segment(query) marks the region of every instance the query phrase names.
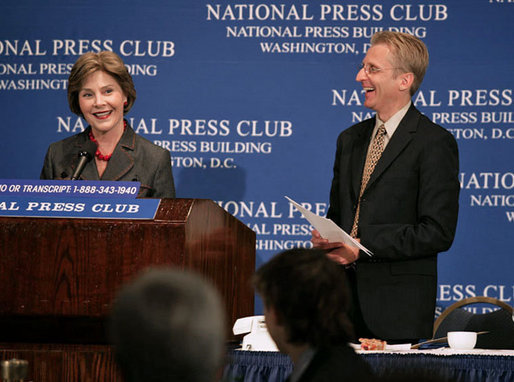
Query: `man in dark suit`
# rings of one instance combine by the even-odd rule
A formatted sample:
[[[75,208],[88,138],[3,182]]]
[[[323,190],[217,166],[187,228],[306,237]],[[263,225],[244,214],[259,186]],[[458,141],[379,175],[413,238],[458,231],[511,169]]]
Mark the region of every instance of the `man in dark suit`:
[[[293,371],[287,382],[371,381],[371,374],[368,364],[356,354],[347,342],[352,336],[352,327],[347,315],[350,298],[343,269],[327,257],[325,251],[314,249],[293,249],[278,254],[258,269],[254,277],[256,289],[263,299],[266,324],[270,334],[280,351],[289,355],[294,365]]]
[[[384,339],[393,342],[413,341],[431,337],[435,306],[437,282],[437,254],[451,247],[457,223],[459,187],[458,176],[458,151],[456,141],[448,131],[433,123],[412,105],[411,98],[421,83],[428,64],[428,52],[423,42],[413,36],[396,32],[384,31],[375,34],[356,78],[365,92],[365,106],[377,112],[375,117],[357,124],[342,132],[338,138],[328,217],[375,254],[370,258],[357,248],[339,243],[330,243],[313,230],[312,241],[315,246],[330,250],[329,256],[335,261],[346,266],[353,297],[352,319],[358,336]]]

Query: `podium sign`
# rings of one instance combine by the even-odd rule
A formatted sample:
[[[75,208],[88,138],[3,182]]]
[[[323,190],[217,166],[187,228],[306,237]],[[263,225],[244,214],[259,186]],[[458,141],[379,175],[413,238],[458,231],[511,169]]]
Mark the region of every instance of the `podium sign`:
[[[64,197],[59,198],[53,197],[30,197],[8,196],[0,195],[0,216],[29,217],[78,218],[115,219],[154,219],[160,200],[158,199],[120,199]]]

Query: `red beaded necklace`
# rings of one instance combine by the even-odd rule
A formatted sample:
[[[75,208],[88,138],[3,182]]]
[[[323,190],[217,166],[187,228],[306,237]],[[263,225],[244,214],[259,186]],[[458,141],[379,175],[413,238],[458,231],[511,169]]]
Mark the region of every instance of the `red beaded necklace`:
[[[105,155],[101,154],[100,150],[97,148],[95,155],[99,160],[108,161],[109,161],[112,156],[112,153]],[[89,132],[89,139],[94,142],[97,146],[98,148],[98,143],[92,132],[92,128]],[[126,130],[127,126],[127,122],[128,121],[124,120],[124,130]]]

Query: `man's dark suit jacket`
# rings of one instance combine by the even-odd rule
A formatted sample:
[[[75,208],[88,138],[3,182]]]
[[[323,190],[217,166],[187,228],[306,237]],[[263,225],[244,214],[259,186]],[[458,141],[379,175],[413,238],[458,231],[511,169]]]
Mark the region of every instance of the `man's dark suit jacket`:
[[[141,185],[138,197],[167,198],[175,198],[175,192],[169,151],[157,146],[144,138],[136,134],[128,125],[115,149],[101,178],[99,177],[95,161],[91,160],[85,167],[79,179],[88,180],[133,181],[139,181]],[[85,131],[57,142],[51,144],[48,149],[40,177],[42,179],[70,179],[78,163],[78,153],[86,149],[86,145],[89,140],[90,126]]]
[[[336,346],[325,347],[317,351],[309,364],[297,382],[336,382],[340,381],[353,382],[359,382],[370,381],[372,378],[372,373],[369,366],[353,349],[346,345]],[[290,381],[289,377],[286,381]]]
[[[361,200],[358,237],[363,245],[375,254],[370,258],[361,251],[355,270],[355,282],[351,287],[356,288],[364,320],[368,328],[379,338],[386,339],[431,338],[435,306],[437,282],[437,253],[448,250],[453,240],[457,224],[459,190],[458,171],[458,148],[455,140],[449,132],[431,121],[411,105],[385,149],[368,183]],[[375,122],[373,118],[357,124],[342,132],[338,139],[328,216],[347,232],[351,231],[358,199],[364,163]]]

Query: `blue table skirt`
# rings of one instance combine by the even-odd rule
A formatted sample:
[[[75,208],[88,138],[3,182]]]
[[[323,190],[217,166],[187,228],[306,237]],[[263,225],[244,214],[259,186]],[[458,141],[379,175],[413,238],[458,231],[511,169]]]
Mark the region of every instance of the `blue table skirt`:
[[[462,355],[448,355],[385,353],[363,354],[364,359],[368,362],[376,374],[380,376],[402,373],[413,373],[417,376],[433,377],[437,375],[443,380],[459,382],[514,382],[514,356]],[[229,359],[224,371],[223,382],[283,382],[292,371],[292,364],[289,357],[280,353],[272,352],[261,352],[239,351],[229,351]]]

